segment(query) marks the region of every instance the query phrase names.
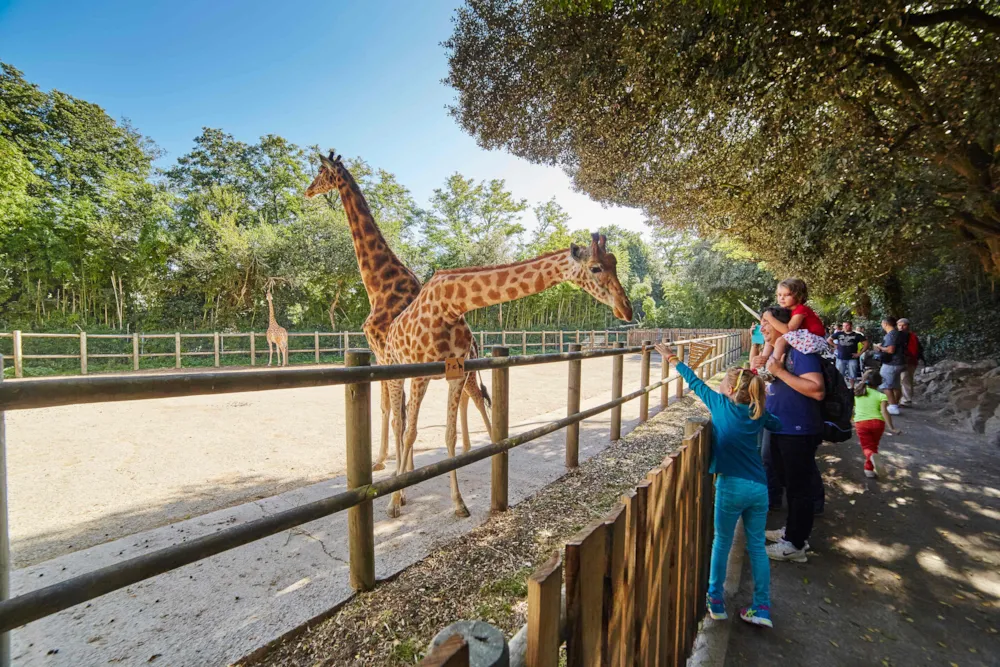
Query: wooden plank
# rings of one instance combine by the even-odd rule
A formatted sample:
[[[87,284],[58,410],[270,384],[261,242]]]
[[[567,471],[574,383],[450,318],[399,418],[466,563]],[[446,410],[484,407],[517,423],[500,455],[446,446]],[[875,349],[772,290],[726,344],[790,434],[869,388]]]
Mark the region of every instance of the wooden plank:
[[[644,632],[644,615],[646,607],[646,597],[648,589],[646,566],[647,536],[647,519],[648,497],[650,482],[646,479],[636,487],[634,507],[635,519],[629,521],[629,527],[632,531],[628,540],[629,547],[632,551],[630,592],[633,600],[633,606],[631,622],[634,636],[633,640],[634,650],[634,664],[642,666],[641,657],[649,654],[646,645],[648,640]]]
[[[659,467],[648,473],[649,488],[646,517],[646,544],[645,561],[646,583],[645,606],[642,611],[643,621],[641,648],[637,661],[638,665],[657,665],[662,664],[658,653],[661,597],[662,585],[661,574],[663,535],[661,519],[664,511],[664,491],[663,469]]]
[[[674,644],[671,626],[677,591],[676,583],[673,578],[674,572],[673,566],[677,533],[675,494],[676,473],[677,467],[674,463],[674,459],[667,457],[663,463],[663,479],[664,515],[662,519],[663,537],[660,564],[660,574],[662,585],[660,596],[658,635],[658,652],[661,664],[668,664],[673,656]]]
[[[547,562],[533,572],[528,581],[528,632],[526,664],[532,667],[559,667],[560,630],[560,613],[562,578],[562,563],[558,552],[555,552]]]
[[[673,658],[668,664],[680,665],[684,663],[683,640],[684,624],[683,626],[685,560],[684,501],[683,495],[686,491],[686,482],[683,469],[683,452],[688,448],[690,441],[685,440],[680,450],[672,454],[675,479],[674,488],[674,500],[676,533],[677,539],[672,548],[672,580],[675,593],[671,601],[672,619],[669,625],[671,629],[671,641],[673,648]]]
[[[469,647],[464,637],[459,634],[454,634],[440,644],[433,648],[420,663],[420,667],[469,667]]]
[[[602,627],[604,591],[604,578],[606,570],[606,531],[603,518],[592,522],[565,543],[565,567],[567,622],[567,666],[572,667],[601,667]]]
[[[686,489],[684,496],[685,509],[684,514],[685,518],[683,539],[686,552],[685,556],[684,587],[684,615],[683,658],[689,655],[693,642],[695,630],[694,621],[695,573],[697,568],[695,548],[696,538],[694,508],[695,491],[694,484],[694,458],[697,451],[696,440],[689,446],[682,455]]]
[[[627,513],[625,504],[618,504],[604,520],[606,533],[605,546],[605,560],[606,566],[602,623],[602,664],[611,667],[626,667],[625,639],[627,635],[624,627],[627,587],[626,574],[626,547]]]

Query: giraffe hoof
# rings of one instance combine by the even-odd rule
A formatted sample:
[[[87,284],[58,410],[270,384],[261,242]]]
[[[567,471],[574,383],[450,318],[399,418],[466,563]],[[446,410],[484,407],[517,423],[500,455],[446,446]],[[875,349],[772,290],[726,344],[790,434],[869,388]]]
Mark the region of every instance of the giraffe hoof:
[[[405,495],[403,492],[400,492],[400,497],[399,504],[404,507],[407,503]]]
[[[467,518],[471,516],[469,511],[463,501],[455,510],[455,516],[459,518]]]
[[[399,506],[393,503],[388,506],[386,513],[389,518],[399,518],[401,511]]]
[[[377,471],[384,470],[386,466],[384,462],[377,462],[373,464],[372,469],[373,471]]]

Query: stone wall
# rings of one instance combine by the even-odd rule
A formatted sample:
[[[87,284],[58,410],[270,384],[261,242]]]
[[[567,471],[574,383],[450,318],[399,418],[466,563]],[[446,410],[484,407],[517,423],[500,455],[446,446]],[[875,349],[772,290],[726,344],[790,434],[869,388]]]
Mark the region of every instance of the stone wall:
[[[991,444],[1000,446],[1000,364],[995,360],[988,359],[973,363],[945,360],[919,370],[915,378],[917,398],[926,407],[937,410],[938,416],[948,419],[962,428],[987,435]]]

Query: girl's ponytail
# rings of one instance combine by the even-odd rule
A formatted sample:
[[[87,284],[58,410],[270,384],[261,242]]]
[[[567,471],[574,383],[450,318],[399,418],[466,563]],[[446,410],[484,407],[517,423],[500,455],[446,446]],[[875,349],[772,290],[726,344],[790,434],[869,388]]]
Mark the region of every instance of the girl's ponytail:
[[[750,415],[753,420],[757,420],[761,418],[765,411],[766,388],[762,379],[755,374],[751,374],[749,382]]]

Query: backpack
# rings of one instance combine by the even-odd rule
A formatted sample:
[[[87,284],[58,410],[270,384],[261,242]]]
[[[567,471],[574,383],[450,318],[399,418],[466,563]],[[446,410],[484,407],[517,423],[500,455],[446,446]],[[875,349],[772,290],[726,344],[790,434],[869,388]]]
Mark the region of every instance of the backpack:
[[[822,357],[821,362],[824,381],[825,396],[821,404],[822,417],[824,422],[822,435],[825,442],[838,443],[849,440],[852,436],[853,431],[851,421],[854,404],[854,393],[847,385],[845,379],[832,360]]]

